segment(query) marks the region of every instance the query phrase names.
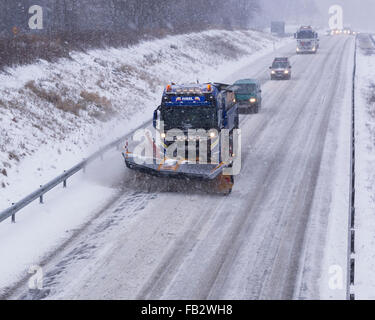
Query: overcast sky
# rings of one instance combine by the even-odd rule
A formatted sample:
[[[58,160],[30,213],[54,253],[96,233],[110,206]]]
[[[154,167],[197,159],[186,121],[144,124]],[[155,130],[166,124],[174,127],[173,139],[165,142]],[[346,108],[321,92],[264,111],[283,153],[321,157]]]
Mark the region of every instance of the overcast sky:
[[[331,5],[338,4],[343,6],[344,12],[344,25],[346,25],[365,31],[375,32],[375,0],[315,0],[322,14],[322,17],[326,19],[322,20],[327,22],[326,24],[328,28],[328,19],[329,19],[328,10]]]

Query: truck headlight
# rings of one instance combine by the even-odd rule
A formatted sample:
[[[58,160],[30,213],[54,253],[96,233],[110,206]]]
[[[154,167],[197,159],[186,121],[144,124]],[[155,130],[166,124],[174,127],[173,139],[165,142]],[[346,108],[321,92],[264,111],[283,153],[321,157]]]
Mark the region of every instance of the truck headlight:
[[[289,71],[287,70],[284,71],[285,74],[289,74]]]
[[[275,74],[276,73],[273,69],[271,72],[271,74]]]
[[[255,98],[251,98],[250,101],[250,103],[256,103],[257,101],[257,99]]]
[[[209,133],[209,138],[213,139],[217,137],[217,132],[215,130],[211,130]]]
[[[161,138],[164,139],[166,138],[166,134],[165,133],[161,133]]]
[[[297,47],[296,50],[298,52],[301,50]]]

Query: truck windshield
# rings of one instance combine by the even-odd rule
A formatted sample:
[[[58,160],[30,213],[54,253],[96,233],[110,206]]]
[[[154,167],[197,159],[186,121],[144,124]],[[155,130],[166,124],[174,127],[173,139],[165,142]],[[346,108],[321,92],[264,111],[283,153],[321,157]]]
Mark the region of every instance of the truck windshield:
[[[217,127],[217,119],[216,108],[212,107],[183,106],[175,106],[173,107],[164,107],[161,112],[161,120],[164,121],[164,127],[165,131],[173,129],[180,129],[185,131],[189,129],[203,129],[207,130],[212,129]]]
[[[301,31],[297,33],[297,39],[313,39],[314,37],[314,32],[310,31]]]
[[[252,94],[256,92],[256,85],[254,84],[236,84],[234,88],[236,94]]]

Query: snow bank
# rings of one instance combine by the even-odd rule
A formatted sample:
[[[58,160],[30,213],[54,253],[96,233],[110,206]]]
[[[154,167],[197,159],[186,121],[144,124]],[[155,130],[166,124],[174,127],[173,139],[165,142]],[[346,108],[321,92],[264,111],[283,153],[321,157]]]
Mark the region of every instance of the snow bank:
[[[48,63],[44,61],[32,65],[7,70],[0,77],[0,208],[5,208],[53,177],[70,167],[103,145],[128,132],[151,118],[153,110],[160,100],[162,87],[169,82],[219,81],[241,64],[241,60],[245,59],[254,54],[270,50],[278,40],[268,35],[253,31],[224,31],[212,30],[206,32],[167,37],[159,40],[145,42],[133,47],[120,49],[95,50],[85,53],[71,53],[72,59],[63,59],[56,63]]]
[[[374,253],[375,244],[375,139],[375,48],[368,35],[361,35],[359,41],[359,46],[357,62],[356,93],[356,204],[356,215],[355,219],[356,239],[355,245],[356,255],[355,278],[355,289],[356,299],[375,299],[375,251]]]

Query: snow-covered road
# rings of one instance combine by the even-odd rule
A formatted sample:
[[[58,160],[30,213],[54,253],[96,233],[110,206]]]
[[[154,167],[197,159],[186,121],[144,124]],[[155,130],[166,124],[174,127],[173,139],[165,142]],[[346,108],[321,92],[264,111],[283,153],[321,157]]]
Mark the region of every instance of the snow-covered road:
[[[354,37],[323,37],[318,55],[294,55],[295,45],[288,45],[245,66],[226,79],[217,79],[229,82],[242,78],[257,77],[263,81],[263,108],[259,115],[243,116],[241,120],[243,157],[241,174],[237,177],[233,193],[228,197],[202,193],[189,183],[168,181],[147,177],[144,182],[134,181],[134,174],[123,167],[120,154],[113,153],[89,170],[98,174],[93,175],[93,183],[115,186],[121,190],[116,200],[109,204],[43,263],[45,289],[40,296],[27,290],[27,284],[19,285],[9,298],[90,299],[261,299],[322,298],[345,298],[345,288],[328,289],[329,269],[331,265],[341,266],[345,280],[347,239],[348,189],[349,184],[350,94],[354,46]],[[269,81],[268,67],[274,56],[289,55],[293,66],[292,81]]]

